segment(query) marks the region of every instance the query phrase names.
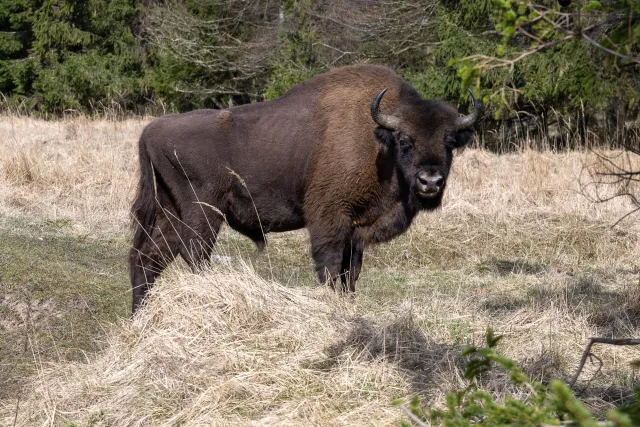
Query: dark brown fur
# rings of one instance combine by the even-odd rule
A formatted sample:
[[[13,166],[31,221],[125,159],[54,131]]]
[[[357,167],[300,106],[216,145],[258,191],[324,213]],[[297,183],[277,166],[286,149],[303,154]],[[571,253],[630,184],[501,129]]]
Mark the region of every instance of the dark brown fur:
[[[138,143],[141,174],[138,195],[133,207],[136,228],[130,260],[134,313],[161,271],[179,254],[196,270],[208,261],[220,227],[225,220],[233,228],[253,240],[260,250],[265,245],[265,233],[308,228],[319,281],[333,285],[339,275],[345,290],[353,291],[362,265],[363,250],[367,244],[387,241],[406,231],[418,211],[438,208],[445,185],[436,197],[422,198],[415,189],[415,175],[420,171],[435,171],[446,178],[451,164],[451,150],[467,142],[473,132],[454,130],[458,112],[450,105],[440,101],[422,99],[415,90],[389,69],[377,66],[362,65],[337,69],[299,84],[278,100],[220,110],[203,110],[157,118],[145,128]],[[400,130],[382,129],[373,120],[369,109],[372,101],[383,88],[389,88],[382,100],[381,111],[402,118],[403,126]]]

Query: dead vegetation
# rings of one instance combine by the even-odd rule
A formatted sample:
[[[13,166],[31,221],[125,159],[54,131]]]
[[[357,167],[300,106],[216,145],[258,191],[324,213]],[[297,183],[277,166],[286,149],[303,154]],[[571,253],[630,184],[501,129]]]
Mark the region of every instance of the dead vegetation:
[[[389,398],[401,393],[407,387],[402,375],[381,357],[372,361],[356,339],[330,351],[325,350],[336,344],[335,338],[361,327],[358,322],[350,318],[348,304],[323,290],[292,289],[261,279],[247,270],[227,270],[223,268],[202,277],[184,273],[175,275],[156,288],[154,300],[134,322],[124,322],[110,336],[108,349],[89,362],[42,369],[34,383],[33,396],[23,403],[20,420],[24,425],[41,424],[66,425],[72,422],[83,426],[91,422],[116,426],[146,425],[154,420],[163,424],[218,425],[246,425],[250,420],[255,425],[354,425],[376,419],[384,424],[398,419],[398,415],[388,404]],[[397,346],[411,344],[403,341],[390,343]],[[376,326],[381,336],[384,325]],[[390,319],[393,324],[404,319]]]
[[[135,143],[146,121],[142,120],[129,120],[119,121],[73,118],[57,121],[46,121],[10,116],[0,116],[0,213],[7,215],[45,216],[49,218],[65,218],[73,220],[75,225],[91,229],[97,227],[106,232],[121,232],[130,207],[131,196],[137,183],[135,179],[137,151]]]
[[[132,322],[100,323],[102,351],[69,361],[64,355],[36,353],[37,336],[31,336],[26,354],[35,368],[24,381],[19,405],[14,395],[0,399],[0,424],[32,425],[356,425],[394,425],[404,414],[389,405],[392,399],[418,393],[431,404],[443,405],[445,393],[463,384],[461,350],[468,344],[482,344],[487,324],[505,336],[498,350],[518,361],[533,378],[544,381],[555,378],[571,379],[589,336],[640,337],[640,229],[636,218],[630,216],[614,228],[610,226],[634,206],[622,197],[600,205],[586,198],[580,186],[585,165],[596,158],[589,151],[560,153],[527,151],[500,156],[472,148],[457,156],[442,210],[420,216],[407,235],[367,252],[356,299],[340,298],[316,286],[305,231],[271,235],[266,253],[247,266],[252,251],[250,242],[226,228],[216,253],[234,258],[216,258],[209,274],[194,277],[178,264],[158,285],[148,307]],[[6,218],[56,219],[69,222],[60,235],[84,235],[98,240],[108,236],[127,236],[128,211],[136,182],[136,140],[145,120],[117,122],[79,119],[51,122],[5,116],[0,121],[0,215]],[[637,348],[601,347],[594,350],[603,361],[602,369],[587,362],[576,386],[580,398],[599,414],[628,400],[639,379],[628,362],[638,357]],[[486,387],[499,397],[506,393],[504,377],[498,372],[486,379]],[[126,250],[122,250],[118,281],[126,277]],[[4,281],[2,290],[14,301],[16,296]],[[111,295],[128,303],[129,294]],[[42,292],[31,298],[47,298]]]

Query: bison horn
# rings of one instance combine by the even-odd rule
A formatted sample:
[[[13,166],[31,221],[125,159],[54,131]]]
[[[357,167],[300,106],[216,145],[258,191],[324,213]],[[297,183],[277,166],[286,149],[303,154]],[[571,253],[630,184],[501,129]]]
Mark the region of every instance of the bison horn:
[[[456,130],[462,130],[467,129],[473,126],[477,121],[480,115],[482,108],[482,104],[475,96],[473,91],[470,87],[469,90],[472,100],[473,108],[472,112],[468,115],[464,116],[458,118],[456,122]]]
[[[375,123],[384,128],[392,130],[397,130],[400,126],[400,119],[396,117],[389,115],[382,114],[379,110],[380,102],[387,89],[386,87],[378,94],[371,104],[371,116]]]

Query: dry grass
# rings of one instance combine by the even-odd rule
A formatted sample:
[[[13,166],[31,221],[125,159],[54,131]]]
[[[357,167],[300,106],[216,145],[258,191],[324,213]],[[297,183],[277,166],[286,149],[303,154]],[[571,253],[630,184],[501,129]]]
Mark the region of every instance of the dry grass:
[[[11,116],[0,116],[0,213],[6,215],[26,215],[34,217],[69,218],[84,231],[97,229],[107,232],[123,231],[123,221],[127,216],[137,183],[135,178],[137,151],[136,141],[147,120],[106,121],[81,118],[45,122],[41,120]]]
[[[218,270],[203,277],[182,273],[175,274],[158,287],[151,304],[134,322],[121,324],[110,337],[108,349],[89,362],[42,369],[33,385],[33,395],[23,406],[20,425],[65,425],[69,423],[122,426],[146,425],[158,422],[167,425],[346,425],[388,423],[398,419],[398,413],[389,407],[389,398],[404,393],[406,382],[396,368],[383,360],[371,361],[355,342],[342,343],[335,337],[345,337],[345,332],[358,330],[360,324],[348,315],[352,308],[324,290],[291,289],[261,279],[247,270]],[[337,345],[341,347],[328,353],[327,349]]]
[[[268,251],[249,268],[240,260],[250,255],[250,242],[227,230],[221,238],[219,253],[235,256],[231,265],[215,263],[208,275],[193,276],[177,266],[158,285],[148,307],[133,323],[126,320],[108,329],[104,351],[88,356],[87,363],[47,360],[37,363],[37,375],[29,380],[19,407],[18,425],[172,425],[392,425],[403,415],[389,405],[392,398],[419,393],[432,404],[443,405],[445,393],[462,385],[460,350],[469,344],[481,344],[487,324],[506,336],[499,350],[520,362],[535,379],[568,378],[574,371],[588,336],[640,336],[640,227],[635,216],[613,229],[609,226],[633,207],[624,198],[596,205],[580,194],[580,180],[594,155],[582,152],[558,153],[528,151],[500,156],[479,150],[467,150],[457,156],[443,209],[420,217],[405,236],[368,251],[356,299],[343,299],[315,287],[306,234],[302,231],[270,236]],[[2,118],[3,136],[0,142],[0,212],[4,215],[70,219],[73,231],[95,236],[127,233],[128,210],[136,182],[136,137],[146,121],[110,122],[74,121],[45,123],[30,119]],[[605,365],[597,376],[595,366],[588,365],[579,381],[578,395],[599,414],[627,400],[631,389],[640,384],[628,361],[639,356],[634,348],[596,347]],[[498,397],[510,391],[499,372],[486,379],[486,386]],[[12,423],[17,400],[8,398],[0,404],[0,424]]]

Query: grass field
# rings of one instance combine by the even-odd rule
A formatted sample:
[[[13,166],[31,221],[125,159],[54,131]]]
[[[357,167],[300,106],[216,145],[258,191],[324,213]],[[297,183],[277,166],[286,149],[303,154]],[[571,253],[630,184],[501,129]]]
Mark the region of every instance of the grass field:
[[[584,167],[595,161],[593,153],[543,153],[528,151],[499,156],[473,148],[457,154],[442,210],[420,216],[405,236],[367,251],[355,299],[339,297],[316,284],[305,231],[270,235],[267,251],[254,261],[251,242],[226,228],[217,248],[217,256],[206,275],[192,276],[181,262],[174,265],[155,289],[149,305],[133,322],[128,319],[130,297],[126,262],[130,238],[128,210],[136,187],[136,141],[147,120],[95,121],[79,118],[48,122],[28,118],[0,117],[0,425],[395,425],[404,415],[390,404],[393,398],[419,393],[430,404],[442,406],[446,392],[464,384],[462,349],[471,344],[481,345],[488,324],[505,337],[498,350],[520,362],[529,374],[540,380],[571,377],[589,336],[640,337],[640,226],[636,216],[610,227],[632,208],[623,198],[595,205],[580,190],[586,179]],[[634,347],[595,347],[604,364],[600,372],[589,362],[576,387],[577,395],[598,414],[627,401],[640,382],[628,361],[640,356]],[[498,371],[485,384],[498,398],[511,391]]]

